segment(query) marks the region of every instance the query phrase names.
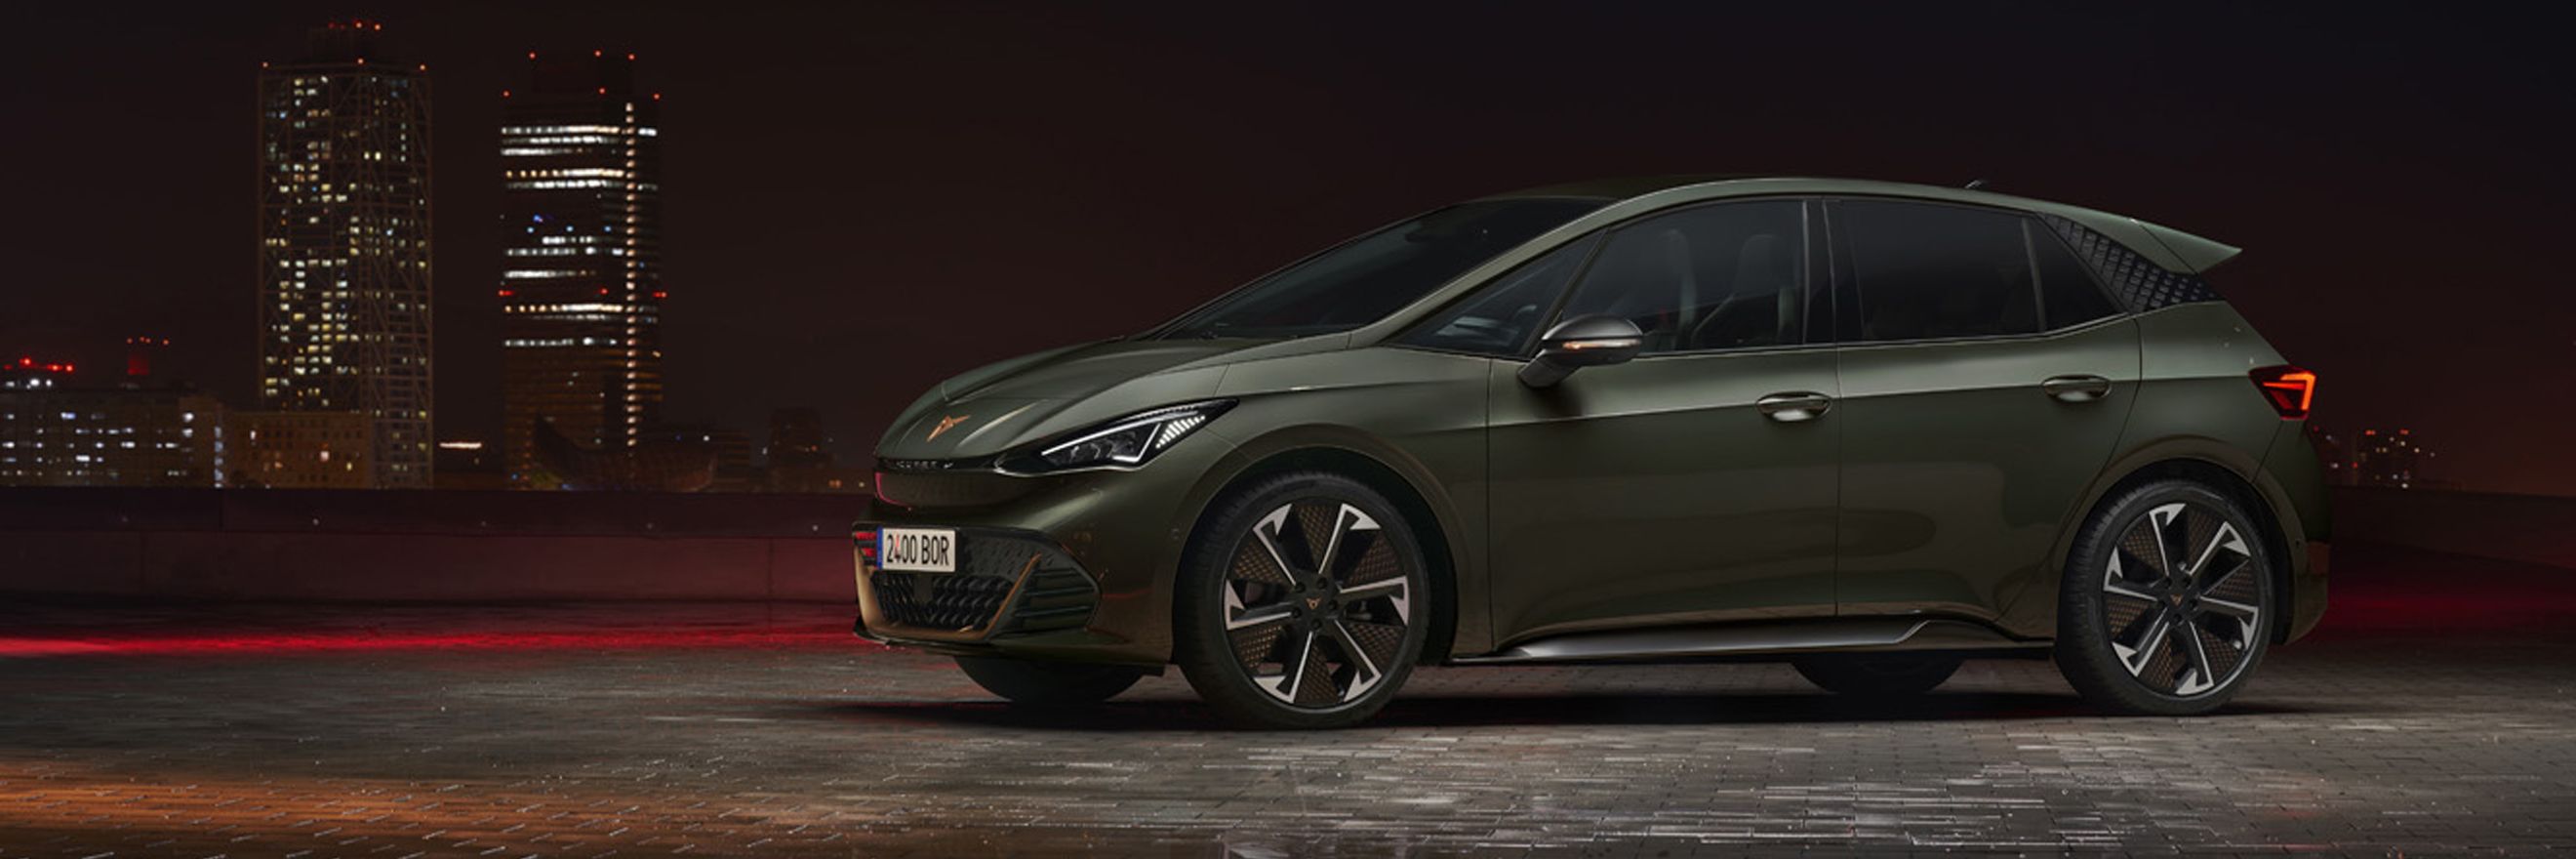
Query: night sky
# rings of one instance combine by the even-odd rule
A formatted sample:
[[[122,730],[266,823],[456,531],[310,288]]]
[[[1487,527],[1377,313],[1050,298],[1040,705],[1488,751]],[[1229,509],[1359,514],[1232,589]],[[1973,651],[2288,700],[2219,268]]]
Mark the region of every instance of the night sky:
[[[428,63],[434,84],[438,422],[441,437],[492,438],[498,425],[497,96],[529,50],[632,50],[664,109],[669,418],[731,423],[761,438],[772,406],[822,406],[845,457],[861,457],[896,410],[939,377],[1020,351],[1135,331],[1343,235],[1452,200],[1566,179],[1679,172],[1779,173],[1964,183],[2132,214],[2248,248],[2212,279],[2288,357],[2321,373],[2319,420],[2335,430],[2409,427],[2439,453],[2435,473],[2480,489],[2576,494],[2576,292],[2565,280],[2576,84],[2558,26],[2489,14],[2247,6],[1938,4],[1942,11],[1814,4],[1344,6],[1256,11],[1135,4],[801,6],[352,2],[336,4],[12,4],[0,14],[0,158],[9,205],[0,210],[0,350],[112,371],[126,334],[172,336],[183,375],[246,407],[254,390],[253,83],[260,60],[292,60],[309,25],[357,16],[384,22],[385,53]]]

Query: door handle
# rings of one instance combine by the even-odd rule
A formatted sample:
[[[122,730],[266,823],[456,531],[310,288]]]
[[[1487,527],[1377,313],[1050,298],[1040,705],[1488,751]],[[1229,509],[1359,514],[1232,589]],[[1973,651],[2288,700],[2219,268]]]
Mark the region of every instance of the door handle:
[[[1768,395],[1760,398],[1755,403],[1759,411],[1772,420],[1785,423],[1808,421],[1820,416],[1831,408],[1831,398],[1821,394],[1809,392],[1797,392]]]
[[[2063,375],[2049,378],[2042,382],[2040,388],[2047,395],[2062,402],[2077,403],[2099,400],[2109,392],[2112,383],[2106,378],[2094,375]]]

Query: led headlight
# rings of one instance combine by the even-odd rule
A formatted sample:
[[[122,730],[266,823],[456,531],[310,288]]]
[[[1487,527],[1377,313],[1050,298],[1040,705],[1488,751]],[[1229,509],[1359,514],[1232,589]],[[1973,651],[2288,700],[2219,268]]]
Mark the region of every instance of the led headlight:
[[[1033,451],[1007,458],[1003,465],[1007,470],[1025,473],[1099,467],[1131,467],[1140,465],[1234,405],[1232,400],[1212,400],[1155,409],[1121,418],[1049,443]]]

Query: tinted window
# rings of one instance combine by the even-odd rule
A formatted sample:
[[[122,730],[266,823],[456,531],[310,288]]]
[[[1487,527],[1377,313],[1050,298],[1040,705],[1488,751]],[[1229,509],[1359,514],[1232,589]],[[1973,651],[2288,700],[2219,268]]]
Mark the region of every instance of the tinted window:
[[[1521,265],[1399,339],[1401,343],[1438,349],[1500,355],[1518,354],[1536,333],[1536,329],[1600,239],[1596,236],[1577,240]]]
[[[2084,265],[2059,238],[2043,226],[2025,219],[2025,231],[2031,246],[2041,291],[2041,303],[2047,327],[2052,330],[2080,324],[2113,315],[2118,311]]]
[[[1856,288],[1859,339],[1876,341],[1981,336],[2035,332],[2039,323],[2030,259],[2019,215],[1964,207],[1880,201],[1852,201],[1835,204],[1834,222],[1848,249]]]
[[[1794,200],[1709,205],[1658,216],[1616,230],[1592,261],[1559,319],[1600,313],[1628,318],[1645,333],[1647,353],[1789,345],[1805,342],[1804,205]]]
[[[1293,337],[1347,330],[1378,320],[1478,264],[1603,205],[1596,200],[1531,198],[1474,202],[1444,208],[1359,237],[1246,286],[1171,324],[1164,337]]]

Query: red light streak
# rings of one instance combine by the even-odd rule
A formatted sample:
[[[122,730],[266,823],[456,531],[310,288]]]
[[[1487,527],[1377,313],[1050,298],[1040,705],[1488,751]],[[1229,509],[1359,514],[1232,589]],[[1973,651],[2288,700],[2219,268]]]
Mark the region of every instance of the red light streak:
[[[847,631],[836,626],[828,628],[663,631],[659,630],[498,633],[493,632],[373,634],[361,631],[302,634],[218,634],[153,637],[0,637],[0,658],[93,655],[300,653],[442,649],[530,650],[572,650],[755,647],[807,644],[846,645],[853,642]]]

